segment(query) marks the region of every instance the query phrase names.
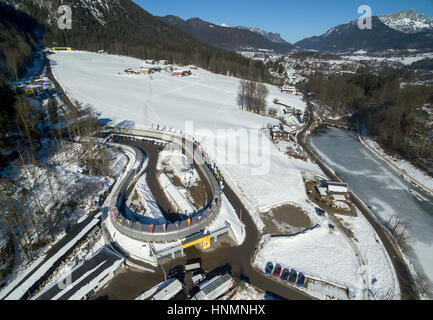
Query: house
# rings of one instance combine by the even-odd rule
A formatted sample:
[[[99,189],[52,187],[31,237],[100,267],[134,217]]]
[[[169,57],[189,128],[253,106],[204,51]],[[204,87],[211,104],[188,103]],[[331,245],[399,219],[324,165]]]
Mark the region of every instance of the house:
[[[271,135],[274,142],[277,141],[289,141],[289,132],[284,130],[283,126],[281,124],[271,128]]]
[[[333,194],[331,195],[338,194],[347,194],[348,192],[348,187],[346,183],[331,181],[326,181],[326,186],[329,194]]]
[[[182,77],[184,76],[188,76],[192,74],[190,70],[174,70],[172,74],[174,76],[178,76]]]
[[[168,61],[166,60],[159,60],[158,63],[160,65],[167,65],[168,63]]]
[[[326,201],[328,197],[328,193],[327,188],[323,187],[317,186],[315,188],[320,197],[320,198],[322,201]]]
[[[285,85],[281,87],[281,92],[295,95],[297,93],[297,89],[293,86],[292,86]]]
[[[162,71],[162,68],[158,66],[154,67],[152,67],[149,69],[153,72],[151,73],[160,72]]]
[[[138,72],[140,74],[150,74],[152,73],[152,69],[151,68],[147,68],[141,67]]]

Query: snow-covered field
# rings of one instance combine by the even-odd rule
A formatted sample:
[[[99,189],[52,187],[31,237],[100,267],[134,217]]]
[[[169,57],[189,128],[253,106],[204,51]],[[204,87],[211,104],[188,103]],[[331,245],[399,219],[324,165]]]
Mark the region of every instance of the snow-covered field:
[[[70,96],[86,104],[90,104],[100,113],[100,117],[121,125],[147,128],[157,124],[186,131],[199,140],[223,172],[224,178],[237,186],[243,199],[252,213],[259,228],[263,228],[259,212],[290,201],[303,203],[307,198],[300,170],[311,171],[321,173],[320,168],[316,165],[297,160],[289,159],[278,151],[265,135],[263,129],[268,123],[277,124],[277,120],[241,110],[236,104],[237,89],[239,84],[239,79],[215,74],[199,69],[190,77],[179,78],[165,72],[149,75],[128,76],[123,74],[123,70],[130,67],[137,68],[144,65],[143,61],[133,58],[84,52],[55,53],[50,56],[54,75]],[[278,87],[269,86],[268,106],[272,105],[275,98],[298,109],[305,110],[305,104],[300,97],[281,93]]]
[[[248,208],[260,231],[265,227],[260,215],[274,207],[287,203],[295,204],[305,210],[315,222],[317,218],[313,206],[308,200],[301,172],[305,171],[324,176],[317,164],[288,158],[268,139],[266,125],[277,124],[277,120],[240,110],[236,103],[236,98],[239,79],[218,75],[199,69],[190,77],[179,78],[165,72],[159,74],[128,76],[123,74],[123,70],[130,67],[137,68],[144,65],[142,61],[132,58],[83,52],[67,52],[50,55],[54,75],[70,96],[86,104],[91,104],[107,122],[130,127],[147,128],[157,124],[182,130],[192,135],[199,141],[211,158],[215,160],[224,177]],[[389,268],[387,257],[374,244],[381,248],[361,219],[357,217],[353,222],[353,233],[365,242],[357,246],[349,242],[339,229],[329,233],[326,221],[319,221],[320,227],[295,237],[277,238],[264,238],[255,263],[262,268],[267,261],[280,262],[312,276],[334,283],[342,283],[354,290],[358,299],[369,296],[363,289],[368,288],[377,290],[376,294],[382,298],[392,298],[400,291],[394,286],[395,278],[394,271]],[[269,86],[268,106],[272,106],[275,98],[298,109],[305,110],[305,104],[300,97],[281,93],[277,87]],[[115,241],[125,240],[124,246],[130,246],[132,251],[141,251],[146,255],[149,250],[143,247],[143,243],[131,240],[120,239],[121,235],[113,230]],[[234,218],[235,226],[241,226],[236,220],[234,210],[223,206],[220,221]],[[238,244],[243,242],[243,227],[235,231]],[[376,280],[374,287],[370,282],[374,276]],[[222,203],[231,206],[225,198]],[[356,252],[362,253],[362,257],[356,256]]]
[[[347,60],[360,61],[366,60],[367,61],[371,61],[382,62],[386,61],[393,62],[397,62],[401,63],[405,65],[409,65],[413,63],[424,59],[433,58],[433,53],[421,53],[419,54],[415,54],[403,57],[379,57],[363,55],[361,54],[359,55],[343,56],[343,59]]]
[[[263,236],[254,263],[263,271],[267,262],[279,263],[284,268],[294,269],[305,274],[306,277],[321,280],[339,287],[349,288],[355,299],[395,299],[400,297],[398,282],[390,260],[381,242],[368,222],[359,212],[357,217],[340,216],[346,227],[352,230],[355,239],[349,239],[338,228],[331,232],[324,223],[319,227],[294,236],[280,237]],[[323,285],[309,288],[304,289],[307,293],[318,298],[323,298]]]
[[[146,180],[146,173],[139,178],[136,184],[135,189],[138,193],[142,201],[141,202],[145,208],[145,212],[139,216],[135,215],[134,217],[140,221],[145,224],[162,224],[166,222],[166,220],[148,186]],[[131,218],[129,214],[132,214],[128,209],[126,213],[128,218]]]

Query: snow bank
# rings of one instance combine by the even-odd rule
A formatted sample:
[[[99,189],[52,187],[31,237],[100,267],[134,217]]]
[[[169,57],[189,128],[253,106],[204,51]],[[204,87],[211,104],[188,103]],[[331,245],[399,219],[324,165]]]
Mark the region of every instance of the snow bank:
[[[139,178],[136,184],[135,188],[138,192],[142,200],[143,205],[144,205],[146,210],[143,215],[138,218],[143,224],[150,224],[159,225],[167,222],[157,203],[148,186],[146,180],[146,173]]]
[[[222,197],[222,203],[220,211],[215,221],[205,229],[212,233],[226,226],[225,222],[229,223],[233,234],[238,245],[240,245],[244,242],[246,235],[245,225],[240,221],[234,209],[228,200],[224,194]]]
[[[194,206],[191,203],[179,190],[171,181],[165,173],[161,173],[158,178],[160,184],[164,191],[168,196],[172,203],[183,213],[188,214],[192,214],[195,210]]]
[[[283,267],[294,268],[296,271],[304,273],[307,277],[312,277],[351,288],[356,289],[362,287],[362,271],[357,257],[351,247],[343,237],[322,227],[310,231],[291,237],[272,237],[264,236],[260,244],[260,248],[255,258],[254,263],[262,270],[264,270],[267,262],[280,263]]]

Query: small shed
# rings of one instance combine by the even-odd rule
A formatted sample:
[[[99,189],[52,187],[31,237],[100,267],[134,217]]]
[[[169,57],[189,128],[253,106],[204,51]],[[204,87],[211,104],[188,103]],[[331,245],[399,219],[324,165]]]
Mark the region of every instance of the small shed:
[[[348,187],[346,183],[331,181],[326,181],[326,185],[329,193],[332,194],[347,194],[348,192]]]
[[[321,187],[317,186],[316,188],[315,186],[316,190],[320,196],[321,201],[322,200],[326,200],[328,196],[328,193],[327,188],[323,187]]]
[[[141,74],[151,74],[152,72],[152,70],[148,68],[145,68],[141,67],[138,72]]]
[[[332,197],[334,201],[345,201],[347,200],[344,194],[334,194]]]

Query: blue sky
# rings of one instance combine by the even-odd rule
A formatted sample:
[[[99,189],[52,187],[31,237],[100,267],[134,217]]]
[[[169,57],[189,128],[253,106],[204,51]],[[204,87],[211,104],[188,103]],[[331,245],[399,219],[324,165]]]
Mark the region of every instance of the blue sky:
[[[189,0],[133,0],[152,15],[163,16],[170,14],[186,19],[197,17],[216,24],[226,24],[230,26],[238,26],[257,27],[268,31],[280,33],[285,40],[293,43],[306,37],[323,34],[329,29],[334,26],[356,20],[359,16],[357,10],[360,5],[370,5],[373,15],[392,13],[404,10],[413,9],[428,16],[433,17],[433,0],[320,0]]]

